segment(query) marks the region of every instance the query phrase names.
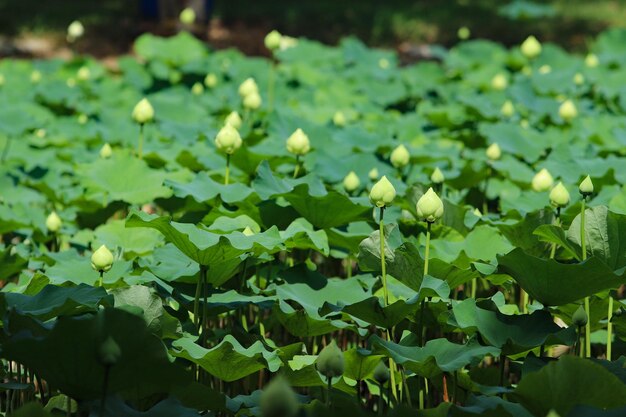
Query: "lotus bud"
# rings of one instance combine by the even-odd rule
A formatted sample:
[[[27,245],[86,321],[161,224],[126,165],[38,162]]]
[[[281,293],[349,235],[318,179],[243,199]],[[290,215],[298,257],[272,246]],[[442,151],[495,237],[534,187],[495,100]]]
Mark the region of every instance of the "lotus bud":
[[[383,361],[380,361],[374,370],[373,374],[374,380],[381,384],[385,383],[389,380],[390,376],[390,372],[386,365],[385,365]]]
[[[550,409],[546,417],[561,417],[560,414],[553,409]]]
[[[41,128],[40,128],[35,131],[35,135],[36,137],[41,139],[45,138],[47,133],[45,129]]]
[[[135,106],[132,112],[132,117],[135,122],[141,125],[150,122],[154,119],[155,114],[154,109],[150,103],[147,98],[142,98]]]
[[[559,208],[565,207],[569,203],[570,199],[570,194],[560,181],[551,191],[549,196],[552,205]]]
[[[109,336],[100,345],[98,349],[98,360],[103,366],[107,367],[115,365],[118,362],[121,355],[121,350],[119,346],[111,336]]]
[[[42,74],[41,72],[37,70],[33,70],[30,75],[30,79],[31,83],[36,84],[40,82],[42,78]]]
[[[88,121],[88,116],[85,114],[80,114],[78,117],[78,123],[81,125],[85,125]]]
[[[592,181],[589,175],[587,175],[580,184],[579,187],[579,191],[583,196],[587,196],[592,194],[594,191],[594,186]]]
[[[371,181],[375,181],[378,180],[379,176],[379,173],[377,168],[372,168],[368,173],[368,177]]]
[[[499,73],[494,76],[491,81],[491,85],[493,89],[498,90],[502,90],[506,89],[508,85],[508,81],[505,75],[501,73]]]
[[[212,73],[210,73],[205,76],[204,83],[207,88],[213,88],[217,85],[218,81],[218,79],[216,75]]]
[[[530,59],[537,57],[541,53],[542,49],[542,45],[535,37],[531,35],[521,44],[521,51],[524,56]]]
[[[430,178],[432,183],[435,184],[440,184],[444,182],[445,181],[445,177],[443,173],[439,168],[440,167],[436,167],[432,174]]]
[[[552,71],[552,70],[551,66],[546,64],[547,65],[541,65],[543,66],[539,67],[538,72],[543,75],[548,74]]]
[[[582,305],[580,305],[573,315],[572,320],[573,324],[579,327],[582,327],[586,325],[588,321],[588,317],[586,312]]]
[[[93,253],[91,257],[91,264],[93,269],[99,272],[106,272],[110,270],[112,266],[114,260],[113,255],[105,245],[101,245],[98,250]]]
[[[390,205],[393,201],[396,195],[396,190],[386,176],[383,176],[371,189],[369,197],[371,202],[381,208]]]
[[[427,192],[418,200],[416,207],[417,214],[419,218],[423,219],[428,222],[432,223],[443,216],[444,210],[443,202],[442,201],[432,188],[429,188]]]
[[[577,108],[572,101],[568,99],[561,104],[559,108],[559,116],[566,122],[571,122],[578,114]]]
[[[243,102],[243,107],[252,110],[256,110],[261,107],[262,101],[261,96],[257,91],[256,93],[252,93],[244,97]]]
[[[533,191],[542,192],[549,190],[553,185],[553,178],[549,171],[545,167],[538,172],[534,176],[531,183]]]
[[[50,232],[55,233],[60,229],[62,225],[62,221],[61,219],[56,212],[53,211],[47,216],[45,224],[46,224],[46,227]]]
[[[240,129],[243,123],[241,118],[238,112],[237,111],[233,111],[226,117],[225,122],[225,124],[227,124],[235,128],[236,129]]]
[[[482,217],[482,213],[481,212],[478,208],[474,208],[473,213],[475,215],[478,217]]]
[[[251,236],[255,234],[253,230],[248,226],[246,226],[242,232],[245,236]]]
[[[334,340],[330,344],[325,347],[320,353],[315,363],[318,371],[328,379],[340,376],[343,374],[345,365],[343,353]]]
[[[590,53],[586,56],[585,61],[585,65],[590,68],[594,68],[598,66],[599,65],[599,61],[598,56],[592,53]]]
[[[464,26],[458,29],[457,34],[458,38],[462,40],[467,40],[471,35],[471,33],[470,29]]]
[[[501,150],[498,144],[496,143],[492,143],[486,150],[486,154],[487,158],[493,161],[499,160],[501,157]]]
[[[298,43],[297,39],[292,37],[283,35],[281,38],[280,46],[280,50],[284,50],[295,47]]]
[[[345,116],[343,112],[339,111],[338,111],[334,114],[333,118],[333,122],[335,126],[341,127],[345,126],[347,121]]]
[[[99,152],[100,157],[104,159],[111,157],[113,152],[112,148],[109,143],[105,143],[102,147]]]
[[[258,94],[259,92],[258,86],[253,78],[248,78],[241,84],[240,85],[238,91],[240,96],[243,98],[251,94],[256,93]]]
[[[287,382],[283,377],[279,376],[271,381],[263,391],[260,398],[260,409],[262,417],[295,417],[298,413],[299,407],[299,403],[295,394]]]
[[[238,131],[230,124],[226,124],[218,133],[215,139],[215,143],[218,149],[228,154],[232,154],[241,147],[242,143],[241,137]]]
[[[390,63],[388,59],[384,58],[380,58],[378,62],[379,67],[382,69],[388,69],[390,65]]]
[[[287,150],[291,153],[298,156],[307,154],[310,150],[310,142],[308,137],[303,131],[299,128],[287,139],[286,144]]]
[[[79,68],[79,69],[76,76],[78,80],[82,81],[86,81],[90,79],[91,77],[91,73],[89,67],[85,66],[83,66]]]
[[[525,129],[528,129],[529,127],[529,123],[527,119],[521,119],[520,122],[520,126]]]
[[[183,77],[183,75],[180,71],[176,70],[172,70],[169,74],[169,82],[174,85],[174,84],[179,84]]]
[[[511,117],[515,114],[515,109],[513,104],[510,100],[506,100],[502,106],[501,109],[501,114],[506,117]]]
[[[267,49],[271,51],[274,51],[280,48],[281,40],[282,36],[281,35],[278,31],[274,30],[273,30],[267,34],[264,39],[264,43]]]
[[[2,87],[5,83],[6,79],[5,81],[5,77],[4,75],[0,73],[0,87]]]
[[[575,85],[583,85],[585,82],[585,77],[580,73],[576,73],[573,79]]]
[[[401,168],[405,166],[409,163],[410,159],[410,155],[407,149],[404,145],[400,145],[394,149],[391,154],[390,159],[393,166],[397,168]]]
[[[202,95],[204,91],[204,87],[202,83],[198,82],[194,83],[191,89],[192,94],[195,95]]]
[[[359,178],[354,171],[352,171],[344,178],[343,182],[343,186],[346,191],[351,192],[357,189],[360,185],[360,180]]]
[[[190,7],[185,7],[181,12],[179,16],[181,23],[188,26],[193,25],[193,24],[196,20],[196,13],[194,9]]]
[[[521,70],[522,74],[527,75],[525,76],[530,76],[532,73],[533,72],[531,67],[527,65],[524,65]]]
[[[74,21],[72,22],[71,22],[67,29],[67,38],[68,42],[75,42],[75,41],[83,36],[85,31],[84,27],[80,21]]]

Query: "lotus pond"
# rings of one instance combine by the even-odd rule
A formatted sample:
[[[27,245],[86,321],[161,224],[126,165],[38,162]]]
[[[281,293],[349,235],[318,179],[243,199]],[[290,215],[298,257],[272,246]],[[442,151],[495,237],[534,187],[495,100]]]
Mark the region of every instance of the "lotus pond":
[[[626,31],[612,30],[590,43],[589,55],[575,55],[531,37],[511,50],[489,41],[466,40],[449,50],[432,47],[433,60],[402,66],[394,52],[369,48],[351,37],[334,47],[273,33],[265,40],[274,58],[247,57],[234,50],[214,51],[185,32],[166,39],[144,34],[135,43],[136,57],[122,57],[113,69],[87,57],[47,61],[6,60],[0,61],[0,359],[0,412],[12,416],[174,417],[209,416],[400,416],[589,417],[626,415],[626,300],[626,83]]]

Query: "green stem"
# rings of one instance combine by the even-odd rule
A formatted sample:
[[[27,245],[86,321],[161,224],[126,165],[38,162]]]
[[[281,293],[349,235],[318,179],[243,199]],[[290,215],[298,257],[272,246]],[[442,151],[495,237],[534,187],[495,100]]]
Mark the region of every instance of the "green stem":
[[[584,357],[584,350],[582,346],[582,330],[583,332],[582,326],[578,326],[577,332],[578,336],[577,351],[578,349],[578,356],[582,358]]]
[[[610,362],[612,359],[612,335],[613,325],[611,321],[613,313],[613,297],[609,292],[608,320],[607,323],[607,348],[606,359]]]
[[[560,207],[558,207],[556,213],[555,217],[554,224],[557,227],[561,225],[560,218]],[[550,255],[550,259],[554,259],[556,252],[556,243],[552,243],[551,248]]]
[[[100,406],[99,417],[105,417],[105,409],[108,386],[110,369],[110,366],[106,366],[105,369],[103,384],[101,401]]]
[[[378,384],[379,386],[379,393],[378,410],[378,414],[381,415],[383,414],[384,403],[383,402],[383,384],[379,382]]]
[[[1,158],[0,157],[0,162],[4,163],[8,155],[9,150],[11,142],[11,136],[9,136],[7,135]]]
[[[67,417],[71,417],[71,399],[69,395],[67,396],[66,397],[66,406],[67,410],[66,411],[66,415]]]
[[[331,397],[332,383],[332,379],[331,377],[327,377],[327,391],[326,406],[329,407],[330,407],[331,401]]]
[[[99,273],[99,278],[98,285],[99,287],[103,287],[103,280],[104,270],[100,270]]]
[[[198,328],[199,320],[199,302],[202,291],[202,272],[200,272],[200,275],[197,282],[194,300],[193,315],[194,313],[194,325],[197,329]]]
[[[585,349],[586,357],[591,357],[591,342],[590,338],[591,330],[590,300],[590,297],[585,297],[584,304],[587,317],[588,318],[587,323],[585,326]],[[585,236],[585,224],[586,196],[583,195],[582,203],[581,208],[581,239],[582,259],[583,263],[587,257],[586,245]]]
[[[231,155],[230,154],[226,154],[226,164],[225,173],[224,184],[227,185],[229,184],[230,168],[230,159]]]
[[[432,223],[431,222],[427,222],[426,244],[425,249],[424,270],[423,275],[425,276],[428,274],[429,260],[430,244]]]
[[[142,159],[143,146],[144,134],[144,123],[141,123],[140,126],[139,134],[138,149],[138,155],[139,159]]]
[[[300,168],[300,155],[296,155],[296,164],[293,175],[293,177],[295,180],[298,176]]]
[[[385,248],[384,223],[384,211],[385,207],[380,207],[380,216],[379,220],[380,232],[379,238],[380,242],[381,266],[381,277],[383,288],[383,305],[385,308],[388,304],[388,292],[386,278],[386,271]]]
[[[269,74],[268,79],[268,111],[270,114],[273,110],[274,94],[275,86],[276,64],[274,60],[272,59],[270,66]]]

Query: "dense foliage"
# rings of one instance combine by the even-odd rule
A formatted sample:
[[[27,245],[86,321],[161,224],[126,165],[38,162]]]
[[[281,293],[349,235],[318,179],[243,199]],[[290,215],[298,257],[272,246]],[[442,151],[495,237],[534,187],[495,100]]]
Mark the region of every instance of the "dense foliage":
[[[233,50],[211,51],[185,32],[167,39],[144,35],[135,42],[137,57],[122,57],[115,72],[90,59],[35,61],[6,60],[0,63],[0,235],[2,411],[17,416],[84,416],[309,415],[540,416],[616,416],[626,414],[626,380],[623,353],[626,325],[622,302],[626,255],[626,31],[610,31],[599,37],[587,57],[571,55],[554,45],[530,41],[510,50],[488,41],[466,41],[450,50],[435,50],[438,61],[400,67],[393,52],[370,49],[352,38],[333,48],[305,40],[267,38],[275,59],[248,58]]]

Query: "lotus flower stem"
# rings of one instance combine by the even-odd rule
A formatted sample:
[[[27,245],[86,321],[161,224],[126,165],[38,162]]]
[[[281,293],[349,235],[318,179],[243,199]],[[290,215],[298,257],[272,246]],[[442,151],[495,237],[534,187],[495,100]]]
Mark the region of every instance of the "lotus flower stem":
[[[144,127],[145,123],[140,123],[139,135],[138,146],[138,155],[139,159],[142,159],[143,144],[144,136]]]
[[[273,111],[274,93],[275,88],[276,68],[276,64],[273,58],[270,64],[268,79],[268,113],[271,113]]]
[[[230,168],[230,154],[226,154],[226,164],[225,171],[224,184],[227,185],[229,184]]]
[[[67,417],[71,417],[71,399],[68,394],[68,396],[66,396],[66,415]]]
[[[11,136],[7,135],[6,138],[5,143],[0,160],[0,162],[4,163],[8,155],[9,150],[11,142]]]
[[[98,285],[99,287],[103,287],[103,280],[104,270],[100,270],[99,273],[99,278]]]
[[[607,344],[606,359],[610,362],[612,359],[612,335],[613,325],[611,321],[613,313],[613,296],[609,293],[608,317],[607,320]]]
[[[585,352],[587,358],[591,357],[591,342],[590,338],[591,330],[590,297],[585,297],[584,302],[585,313],[587,314],[588,320],[585,326]],[[583,195],[581,207],[581,221],[580,225],[581,231],[581,240],[582,258],[583,262],[586,260],[587,256],[585,234],[585,222],[586,200],[586,196]]]
[[[108,388],[110,369],[111,367],[112,366],[109,365],[105,366],[105,370],[103,382],[101,401],[100,404],[99,417],[105,417],[105,410],[106,400]]]
[[[379,219],[380,233],[379,237],[380,243],[381,265],[381,277],[383,288],[383,305],[386,307],[389,301],[387,285],[386,278],[386,271],[385,248],[384,221],[384,212],[385,206],[380,207],[380,214]]]
[[[203,295],[203,308],[201,324],[201,346],[206,347],[207,332],[208,308],[208,293],[207,270],[208,268],[205,266],[200,266],[200,276],[202,281]]]
[[[294,170],[293,177],[295,180],[298,176],[300,168],[300,155],[296,155],[296,164]]]
[[[378,385],[379,385],[379,389],[378,408],[378,415],[383,415],[384,402],[383,401],[383,384],[379,382]]]
[[[581,358],[584,357],[584,350],[582,347],[582,330],[583,332],[582,326],[578,326],[577,331],[577,337],[578,335],[577,342],[577,346],[578,354]]]
[[[327,387],[326,406],[329,407],[330,407],[331,399],[330,400],[331,395],[332,385],[332,379],[331,377],[327,377]]]
[[[557,207],[555,217],[554,225],[558,227],[561,225],[560,216],[561,207]],[[556,252],[556,243],[552,243],[551,248],[550,255],[550,259],[554,259]]]

